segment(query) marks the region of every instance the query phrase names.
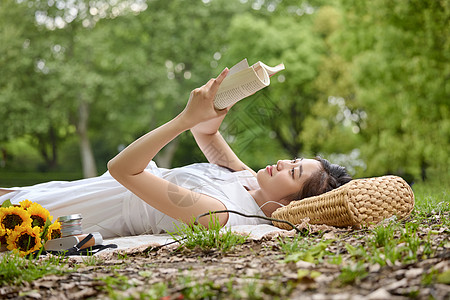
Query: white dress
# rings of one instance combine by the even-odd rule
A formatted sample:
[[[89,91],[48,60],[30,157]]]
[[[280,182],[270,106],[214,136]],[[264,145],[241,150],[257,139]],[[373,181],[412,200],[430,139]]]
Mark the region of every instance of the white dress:
[[[9,198],[14,205],[26,199],[40,204],[47,209],[54,218],[61,216],[81,213],[83,233],[100,232],[104,238],[142,234],[152,234],[175,231],[180,222],[162,213],[143,201],[120,184],[107,172],[98,177],[73,181],[55,181],[27,187],[16,187],[8,189],[15,191],[0,197],[0,204]],[[173,169],[158,168],[152,160],[146,169],[153,174],[183,187],[215,198],[222,202],[227,209],[238,211],[242,213],[264,216],[262,211],[244,187],[255,189],[259,188],[256,178],[248,171],[233,172],[213,164],[201,163]],[[247,218],[230,212],[226,226],[243,225],[270,224],[270,222],[259,218]],[[183,203],[178,203],[182,210]]]

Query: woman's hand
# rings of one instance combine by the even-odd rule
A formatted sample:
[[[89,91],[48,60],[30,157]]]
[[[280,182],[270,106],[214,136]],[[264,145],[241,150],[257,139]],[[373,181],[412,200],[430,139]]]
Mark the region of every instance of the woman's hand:
[[[225,116],[229,109],[217,110],[214,106],[214,101],[215,97],[220,85],[225,78],[228,73],[228,68],[225,68],[217,78],[210,79],[206,84],[199,88],[195,89],[191,92],[189,100],[184,110],[180,115],[189,125],[190,129],[191,128],[200,123],[211,120],[218,117]]]

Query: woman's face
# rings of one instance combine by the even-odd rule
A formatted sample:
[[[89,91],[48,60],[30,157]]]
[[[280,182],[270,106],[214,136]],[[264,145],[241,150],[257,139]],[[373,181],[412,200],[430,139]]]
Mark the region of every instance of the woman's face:
[[[267,198],[273,201],[278,201],[286,199],[290,196],[299,192],[305,181],[308,178],[315,172],[321,169],[321,164],[319,161],[312,159],[306,159],[300,158],[293,160],[279,160],[276,165],[270,165],[265,168],[258,171],[257,174],[257,180],[261,190]]]

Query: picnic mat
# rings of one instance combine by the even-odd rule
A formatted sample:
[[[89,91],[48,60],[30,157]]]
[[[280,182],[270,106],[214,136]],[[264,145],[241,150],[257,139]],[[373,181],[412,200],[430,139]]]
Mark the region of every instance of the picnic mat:
[[[144,249],[150,246],[155,246],[162,245],[174,241],[174,238],[168,234],[150,234],[146,235],[142,235],[122,237],[107,239],[103,241],[103,245],[112,244],[118,245],[116,249],[108,249],[100,252],[100,253],[105,252],[135,249]],[[237,225],[229,228],[231,231],[249,236],[249,239],[258,240],[267,235],[280,234],[287,233],[288,231],[271,225],[264,224],[260,225]],[[222,229],[227,231],[228,229]]]

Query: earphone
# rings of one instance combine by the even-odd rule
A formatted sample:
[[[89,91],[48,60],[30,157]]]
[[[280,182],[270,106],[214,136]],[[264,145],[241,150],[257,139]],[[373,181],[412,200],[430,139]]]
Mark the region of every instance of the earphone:
[[[263,208],[266,204],[270,203],[274,203],[280,205],[282,207],[286,206],[278,202],[274,201],[267,201],[267,202],[260,206],[259,208],[262,209],[262,206]]]

